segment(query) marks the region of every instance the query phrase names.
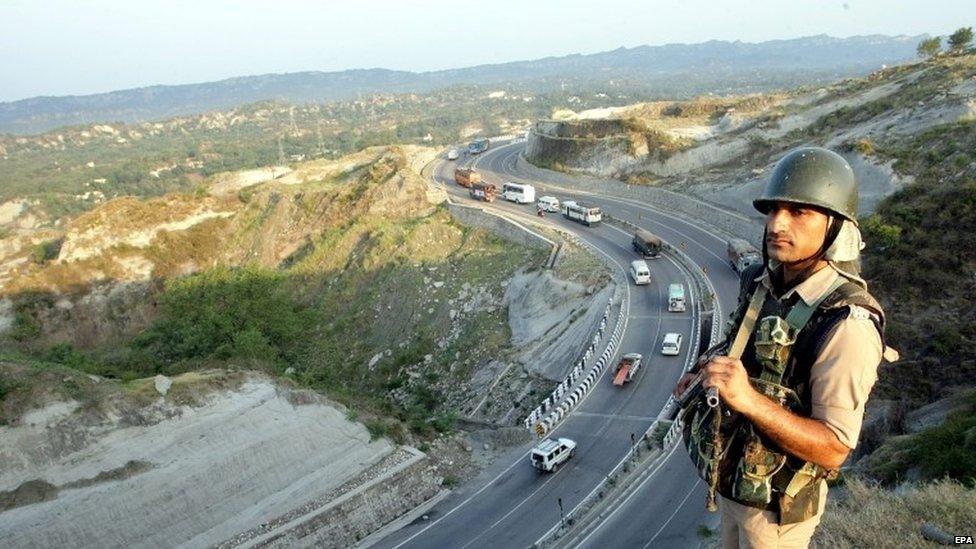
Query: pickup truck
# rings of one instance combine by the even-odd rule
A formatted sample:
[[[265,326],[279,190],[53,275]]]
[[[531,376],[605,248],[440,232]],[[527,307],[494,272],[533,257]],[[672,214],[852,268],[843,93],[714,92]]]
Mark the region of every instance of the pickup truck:
[[[628,353],[623,356],[616,366],[613,382],[614,386],[623,386],[625,383],[630,382],[639,370],[642,364],[642,355],[637,353]]]

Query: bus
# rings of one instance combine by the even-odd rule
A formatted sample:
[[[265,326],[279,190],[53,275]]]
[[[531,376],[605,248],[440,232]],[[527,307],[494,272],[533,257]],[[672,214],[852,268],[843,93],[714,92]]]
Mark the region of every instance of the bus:
[[[535,202],[535,188],[531,185],[524,185],[511,182],[507,182],[503,184],[502,198],[509,201],[515,202],[519,204],[525,204]]]
[[[602,220],[602,213],[600,208],[579,203],[572,201],[565,201],[563,204],[563,216],[568,219],[590,226],[595,224],[599,224]]]
[[[479,154],[488,150],[490,143],[488,138],[479,138],[472,141],[469,145],[469,152],[472,154]]]

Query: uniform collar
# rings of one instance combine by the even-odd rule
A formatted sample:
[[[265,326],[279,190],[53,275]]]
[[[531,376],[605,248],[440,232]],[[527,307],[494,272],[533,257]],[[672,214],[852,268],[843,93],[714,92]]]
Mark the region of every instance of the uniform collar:
[[[798,284],[779,297],[780,301],[787,299],[795,293],[808,305],[813,305],[828,291],[839,275],[833,265],[829,264]],[[774,290],[772,281],[770,277],[770,269],[779,268],[779,263],[771,260],[769,268],[764,268],[761,275],[754,280],[760,282],[772,295]]]

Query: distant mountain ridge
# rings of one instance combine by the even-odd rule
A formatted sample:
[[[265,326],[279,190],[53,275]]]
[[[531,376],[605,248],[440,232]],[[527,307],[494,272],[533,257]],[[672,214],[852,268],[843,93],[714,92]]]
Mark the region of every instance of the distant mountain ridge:
[[[916,57],[916,44],[926,36],[892,36],[876,35],[841,38],[820,35],[809,37],[753,43],[719,41],[624,48],[592,54],[581,54],[420,73],[382,69],[359,69],[334,72],[305,72],[238,77],[214,82],[182,85],[161,85],[82,96],[36,97],[0,104],[0,132],[22,134],[37,133],[61,126],[99,122],[137,122],[198,113],[269,99],[301,103],[350,99],[362,94],[420,92],[460,84],[496,85],[502,83],[516,84],[531,91],[542,92],[563,85],[622,79],[676,93],[702,93],[718,86],[748,90],[750,81],[763,88],[794,85],[799,82],[866,73],[884,64],[896,64]],[[675,88],[677,77],[683,80],[681,87]]]

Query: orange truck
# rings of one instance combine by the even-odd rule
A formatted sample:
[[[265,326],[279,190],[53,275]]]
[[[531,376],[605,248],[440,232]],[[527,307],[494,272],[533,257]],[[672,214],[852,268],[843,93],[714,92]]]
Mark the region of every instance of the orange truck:
[[[471,185],[469,192],[470,196],[478,200],[482,200],[488,202],[494,202],[496,195],[496,185],[488,183],[476,182]]]
[[[454,175],[455,180],[461,187],[471,188],[473,184],[482,182],[481,174],[471,168],[455,168]]]
[[[628,353],[623,356],[616,366],[613,382],[614,386],[623,386],[625,383],[630,382],[639,370],[642,362],[642,355],[635,353]]]

